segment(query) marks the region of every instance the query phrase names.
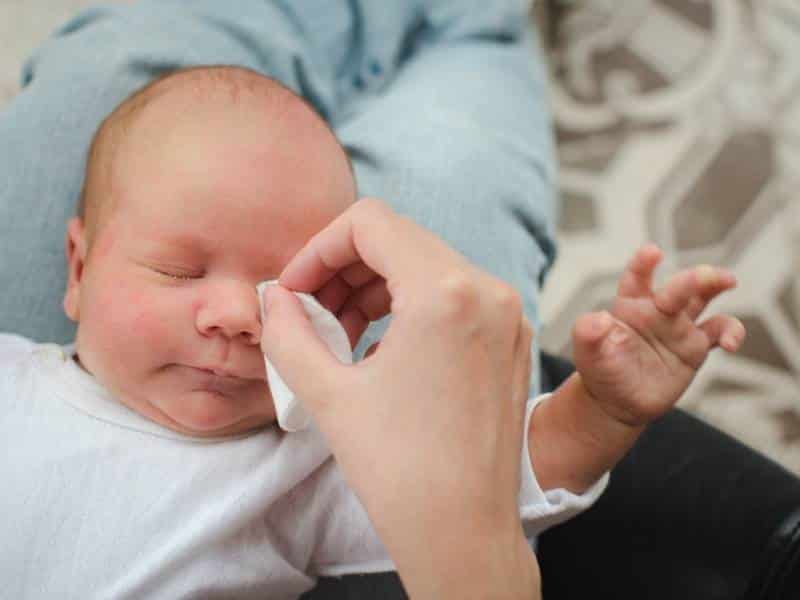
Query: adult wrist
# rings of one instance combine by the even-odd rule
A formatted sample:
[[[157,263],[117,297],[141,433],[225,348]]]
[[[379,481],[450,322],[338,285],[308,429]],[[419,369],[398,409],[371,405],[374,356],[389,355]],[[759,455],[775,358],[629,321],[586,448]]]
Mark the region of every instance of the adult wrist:
[[[541,579],[537,560],[520,527],[519,532],[510,539],[499,533],[481,536],[470,534],[470,527],[460,529],[459,539],[443,552],[433,557],[428,553],[423,552],[415,554],[415,560],[404,564],[395,561],[403,584],[412,599],[434,599],[441,600],[458,599],[539,600],[541,596]]]

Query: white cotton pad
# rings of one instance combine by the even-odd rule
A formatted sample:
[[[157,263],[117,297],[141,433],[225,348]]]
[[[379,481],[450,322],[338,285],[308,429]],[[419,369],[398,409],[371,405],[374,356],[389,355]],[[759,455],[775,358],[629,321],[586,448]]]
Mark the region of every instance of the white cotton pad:
[[[296,296],[301,302],[316,332],[340,362],[352,365],[353,356],[346,332],[334,315],[326,309],[310,294],[294,292]],[[304,408],[300,400],[288,387],[265,354],[264,357],[268,382],[276,410],[278,425],[287,432],[302,431],[311,425],[311,416]],[[268,285],[277,285],[277,280],[270,280],[259,283],[257,288],[262,320],[264,320],[263,291]]]

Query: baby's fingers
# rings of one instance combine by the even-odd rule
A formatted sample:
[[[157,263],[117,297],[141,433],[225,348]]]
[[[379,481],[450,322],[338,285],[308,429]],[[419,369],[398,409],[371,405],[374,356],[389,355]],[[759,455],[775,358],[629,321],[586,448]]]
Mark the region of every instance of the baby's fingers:
[[[654,244],[647,244],[638,249],[628,264],[620,279],[618,287],[618,295],[622,297],[649,297],[652,292],[652,277],[656,267],[662,258],[662,251]]]
[[[709,339],[711,348],[719,346],[729,352],[735,352],[741,347],[746,335],[746,331],[742,323],[734,317],[727,315],[717,315],[706,320],[698,326],[700,329],[705,332]]]
[[[705,308],[710,301],[722,292],[736,286],[736,278],[728,271],[724,269],[707,265],[701,265],[696,267],[682,271],[670,278],[667,282],[654,296],[654,302],[659,311],[667,315],[673,316],[681,311],[686,310],[691,320],[695,319]]]

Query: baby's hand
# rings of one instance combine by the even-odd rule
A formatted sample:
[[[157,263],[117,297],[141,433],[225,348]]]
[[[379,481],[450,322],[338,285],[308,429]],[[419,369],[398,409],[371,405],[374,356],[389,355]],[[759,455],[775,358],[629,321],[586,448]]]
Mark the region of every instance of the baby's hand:
[[[587,314],[578,319],[573,330],[574,360],[585,387],[607,415],[622,423],[633,426],[645,425],[661,416],[673,407],[690,383],[712,348],[719,346],[730,352],[738,350],[745,337],[745,329],[739,320],[727,315],[716,315],[697,324],[698,317],[709,302],[719,294],[736,286],[736,278],[725,269],[703,265],[683,271],[670,278],[660,290],[652,291],[652,274],[663,255],[657,246],[650,244],[639,249],[622,275],[612,310]]]

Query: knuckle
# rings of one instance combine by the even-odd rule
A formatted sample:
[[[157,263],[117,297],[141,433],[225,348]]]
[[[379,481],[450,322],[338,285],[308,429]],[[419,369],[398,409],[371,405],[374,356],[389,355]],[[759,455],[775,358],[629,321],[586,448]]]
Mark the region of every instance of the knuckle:
[[[473,316],[477,311],[479,304],[479,291],[475,280],[462,270],[449,271],[439,282],[437,304],[440,308],[440,314],[447,319],[461,319]]]
[[[687,315],[682,315],[682,318],[676,319],[673,321],[672,326],[671,336],[681,339],[690,336],[695,327],[693,322]]]
[[[380,199],[374,198],[362,198],[352,206],[352,219],[362,221],[367,225],[374,219],[379,217],[384,218],[392,212],[388,204]]]
[[[705,360],[707,356],[711,346],[708,336],[703,332],[699,330],[689,337],[687,345],[686,360],[689,364],[695,368],[699,368]]]
[[[372,197],[366,197],[359,200],[359,201],[356,205],[360,212],[375,212],[388,210],[388,205],[382,200]]]
[[[638,317],[639,325],[642,329],[649,330],[655,330],[661,320],[661,316],[657,310],[644,307],[640,307],[638,311]]]
[[[499,310],[503,311],[503,313],[514,317],[521,318],[522,312],[522,300],[520,295],[514,288],[507,284],[498,282],[495,294],[495,301]]]

